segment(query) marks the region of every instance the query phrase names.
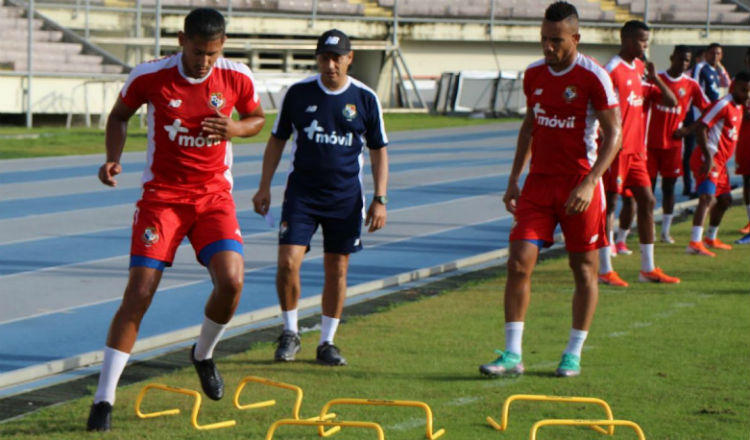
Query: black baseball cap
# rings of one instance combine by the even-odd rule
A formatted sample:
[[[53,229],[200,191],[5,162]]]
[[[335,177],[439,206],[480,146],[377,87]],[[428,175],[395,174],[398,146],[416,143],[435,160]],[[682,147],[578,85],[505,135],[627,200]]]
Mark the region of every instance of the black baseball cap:
[[[332,29],[323,33],[319,38],[317,42],[317,47],[315,53],[316,55],[329,52],[341,55],[348,54],[351,50],[351,46],[350,41],[347,35],[338,29]]]

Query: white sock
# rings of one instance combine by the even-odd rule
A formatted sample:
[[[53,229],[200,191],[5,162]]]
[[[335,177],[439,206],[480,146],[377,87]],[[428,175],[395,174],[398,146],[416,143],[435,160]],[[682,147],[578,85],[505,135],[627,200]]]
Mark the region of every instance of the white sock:
[[[614,236],[615,238],[615,235],[614,230],[610,230],[608,234],[608,237],[610,245],[611,245],[616,242]]]
[[[646,272],[650,272],[655,269],[654,256],[654,243],[648,244],[640,244],[641,256],[641,271]]]
[[[717,237],[719,227],[717,226],[709,226],[707,235],[710,240],[715,240]]]
[[[321,327],[321,331],[320,335],[319,346],[326,342],[333,344],[335,334],[340,321],[340,319],[326,316],[322,314]]]
[[[226,328],[226,324],[219,324],[204,316],[204,320],[198,340],[195,347],[194,358],[199,361],[213,358],[213,351],[224,332]]]
[[[626,229],[618,228],[615,242],[617,243],[621,243],[626,241],[627,237],[630,232],[630,228]]]
[[[524,321],[516,321],[514,322],[505,322],[505,335],[506,345],[505,350],[520,355],[522,354],[522,339],[524,327]]]
[[[701,226],[694,226],[692,227],[691,236],[691,242],[701,242],[702,240],[703,231],[703,227]]]
[[[600,261],[599,274],[603,275],[608,273],[612,271],[613,269],[611,261],[611,254],[610,247],[609,246],[598,249],[599,257],[599,263]]]
[[[662,236],[664,236],[668,237],[670,234],[670,230],[672,222],[673,216],[673,214],[663,214],[662,223]]]
[[[750,204],[748,204],[747,206],[746,204],[746,209],[749,221],[750,221]]]
[[[119,379],[128,361],[130,354],[109,347],[105,347],[104,352],[104,358],[98,381],[98,387],[94,397],[94,403],[98,403],[104,401],[114,405],[115,401],[115,393]]]
[[[282,311],[282,317],[284,324],[284,330],[290,331],[296,333],[300,332],[298,330],[298,309],[292,309],[294,310]]]
[[[588,331],[573,329],[575,328],[571,328],[569,340],[567,345],[563,353],[574,355],[580,357],[583,345],[587,337]]]

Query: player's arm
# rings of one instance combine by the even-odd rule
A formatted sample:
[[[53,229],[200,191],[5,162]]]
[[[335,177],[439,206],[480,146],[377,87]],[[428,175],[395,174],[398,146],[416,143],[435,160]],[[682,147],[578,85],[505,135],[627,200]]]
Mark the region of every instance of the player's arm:
[[[708,137],[707,135],[708,127],[702,120],[697,122],[696,139],[697,144],[704,158],[704,160],[699,171],[700,175],[703,176],[707,175],[710,170],[713,166],[713,158],[708,148]]]
[[[98,177],[103,184],[114,187],[118,184],[114,177],[120,173],[122,169],[120,164],[120,160],[127,136],[128,122],[137,109],[132,109],[125,104],[119,95],[107,119],[105,139],[106,151],[106,160],[99,170]]]
[[[256,108],[249,114],[240,114],[239,120],[235,120],[229,116],[223,114],[218,110],[216,110],[216,116],[206,118],[202,121],[201,125],[204,132],[208,133],[208,139],[221,141],[226,140],[230,140],[235,137],[250,137],[256,135],[263,127],[265,123],[265,116],[261,105],[259,103]]]
[[[533,117],[531,111],[527,108],[526,114],[519,130],[515,155],[509,177],[506,191],[503,197],[503,201],[509,213],[514,213],[516,208],[518,199],[520,195],[520,188],[518,184],[521,175],[531,155],[531,148],[533,124]]]
[[[255,212],[261,215],[267,215],[271,202],[270,188],[272,179],[280,161],[286,141],[271,134],[267,143],[264,153],[262,165],[262,172],[258,190],[253,198],[253,203]]]
[[[374,184],[374,195],[386,197],[387,192],[387,186],[389,170],[388,163],[387,147],[383,147],[378,149],[370,149],[370,159]],[[366,213],[365,226],[369,226],[368,232],[373,232],[384,227],[386,223],[386,205],[373,199]]]
[[[669,107],[673,107],[677,105],[678,101],[676,97],[672,91],[657,74],[655,66],[653,62],[649,61],[646,64],[647,73],[647,77],[648,81],[657,86],[661,93],[662,100],[662,104]]]
[[[577,214],[587,210],[591,202],[596,187],[605,171],[609,168],[617,153],[621,148],[621,123],[619,107],[594,112],[601,126],[603,137],[601,146],[599,147],[597,159],[589,172],[584,179],[570,194],[565,206],[568,214]]]

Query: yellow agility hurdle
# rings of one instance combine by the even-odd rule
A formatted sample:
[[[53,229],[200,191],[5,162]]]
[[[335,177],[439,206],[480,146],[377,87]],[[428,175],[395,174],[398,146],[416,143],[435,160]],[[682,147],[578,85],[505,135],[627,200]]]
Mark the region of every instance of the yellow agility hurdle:
[[[160,411],[147,413],[143,413],[140,408],[142,401],[149,389],[157,389],[169,392],[187,395],[195,397],[191,415],[191,423],[194,428],[198,430],[208,430],[236,426],[236,420],[230,420],[203,425],[198,423],[198,415],[202,400],[201,394],[193,390],[174,387],[162,384],[152,383],[143,387],[136,398],[135,407],[135,412],[138,417],[143,419],[148,418],[152,418],[169,415],[175,415],[180,413],[179,409],[171,409]]]
[[[640,426],[634,422],[626,420],[584,420],[562,419],[546,419],[536,422],[533,426],[530,433],[530,440],[536,440],[536,436],[538,429],[544,426],[556,425],[561,426],[582,426],[599,427],[596,425],[608,425],[612,428],[615,426],[624,426],[632,428],[638,436],[639,440],[645,440],[646,438]]]
[[[378,424],[374,422],[346,421],[335,422],[337,421],[322,420],[317,418],[300,420],[296,419],[284,419],[278,420],[271,425],[266,435],[265,440],[272,440],[274,432],[279,426],[284,425],[311,426],[318,426],[320,430],[328,426],[337,431],[344,427],[367,428],[375,430],[379,440],[384,440],[384,433],[382,427]]]
[[[275,382],[264,378],[253,376],[246,376],[240,383],[234,395],[234,406],[238,409],[242,410],[249,409],[256,409],[276,405],[276,400],[270,400],[247,404],[240,404],[240,396],[247,383],[252,382],[258,383],[264,385],[290,390],[296,392],[296,400],[292,410],[294,419],[300,419],[299,413],[303,397],[303,392],[301,388],[297,386],[280,382]]]
[[[432,411],[426,403],[418,401],[388,400],[372,399],[343,398],[334,399],[326,403],[322,409],[320,415],[320,420],[329,416],[328,410],[333,406],[345,404],[354,405],[394,406],[409,407],[415,407],[424,409],[426,416],[426,438],[430,440],[435,440],[444,434],[445,430],[441,429],[433,433],[433,416]],[[326,431],[321,424],[318,429],[320,436],[327,437],[334,434],[340,430],[340,427],[334,427]]]
[[[607,402],[601,399],[589,397],[576,397],[556,396],[534,395],[516,394],[508,397],[503,404],[501,422],[497,423],[492,417],[488,416],[486,420],[495,430],[504,431],[507,429],[509,420],[509,409],[512,402],[517,400],[532,401],[566,402],[567,403],[589,403],[596,404],[604,408],[607,416],[607,420],[611,421],[614,420],[613,414],[611,409]],[[603,434],[614,435],[614,424],[608,423],[609,429],[602,428],[596,424],[588,424],[591,428]]]

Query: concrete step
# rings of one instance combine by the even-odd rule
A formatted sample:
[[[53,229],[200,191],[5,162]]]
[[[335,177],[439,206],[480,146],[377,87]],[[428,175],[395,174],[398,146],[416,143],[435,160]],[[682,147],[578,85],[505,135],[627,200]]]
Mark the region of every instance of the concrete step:
[[[0,29],[14,28],[15,29],[28,29],[28,21],[26,18],[18,17],[12,17],[4,16],[0,15]],[[34,29],[41,29],[44,23],[41,19],[34,19],[33,22]]]
[[[5,17],[22,17],[24,14],[25,10],[21,8],[0,6],[0,16]]]
[[[77,54],[81,52],[82,48],[81,44],[76,43],[60,42],[38,41],[33,42],[34,51],[45,51],[58,52],[68,54]],[[26,40],[20,41],[3,38],[0,38],[0,51],[20,49],[25,52],[27,49]]]
[[[79,64],[47,62],[48,63],[33,63],[33,70],[39,72],[80,73],[113,73],[105,71],[105,65],[97,64]],[[14,71],[26,71],[27,65],[26,61],[18,61],[11,63]]]
[[[90,64],[101,64],[103,60],[102,56],[73,53],[67,53],[55,50],[40,50],[38,49],[34,51],[32,58],[35,63],[40,62],[48,63],[49,62],[73,63]],[[27,54],[25,49],[17,49],[0,51],[0,61],[26,61]]]
[[[27,29],[0,28],[0,40],[13,39],[17,41],[22,40],[25,42],[28,37]],[[37,30],[33,32],[33,39],[36,41],[48,41],[52,42],[61,40],[64,32],[60,31]]]

